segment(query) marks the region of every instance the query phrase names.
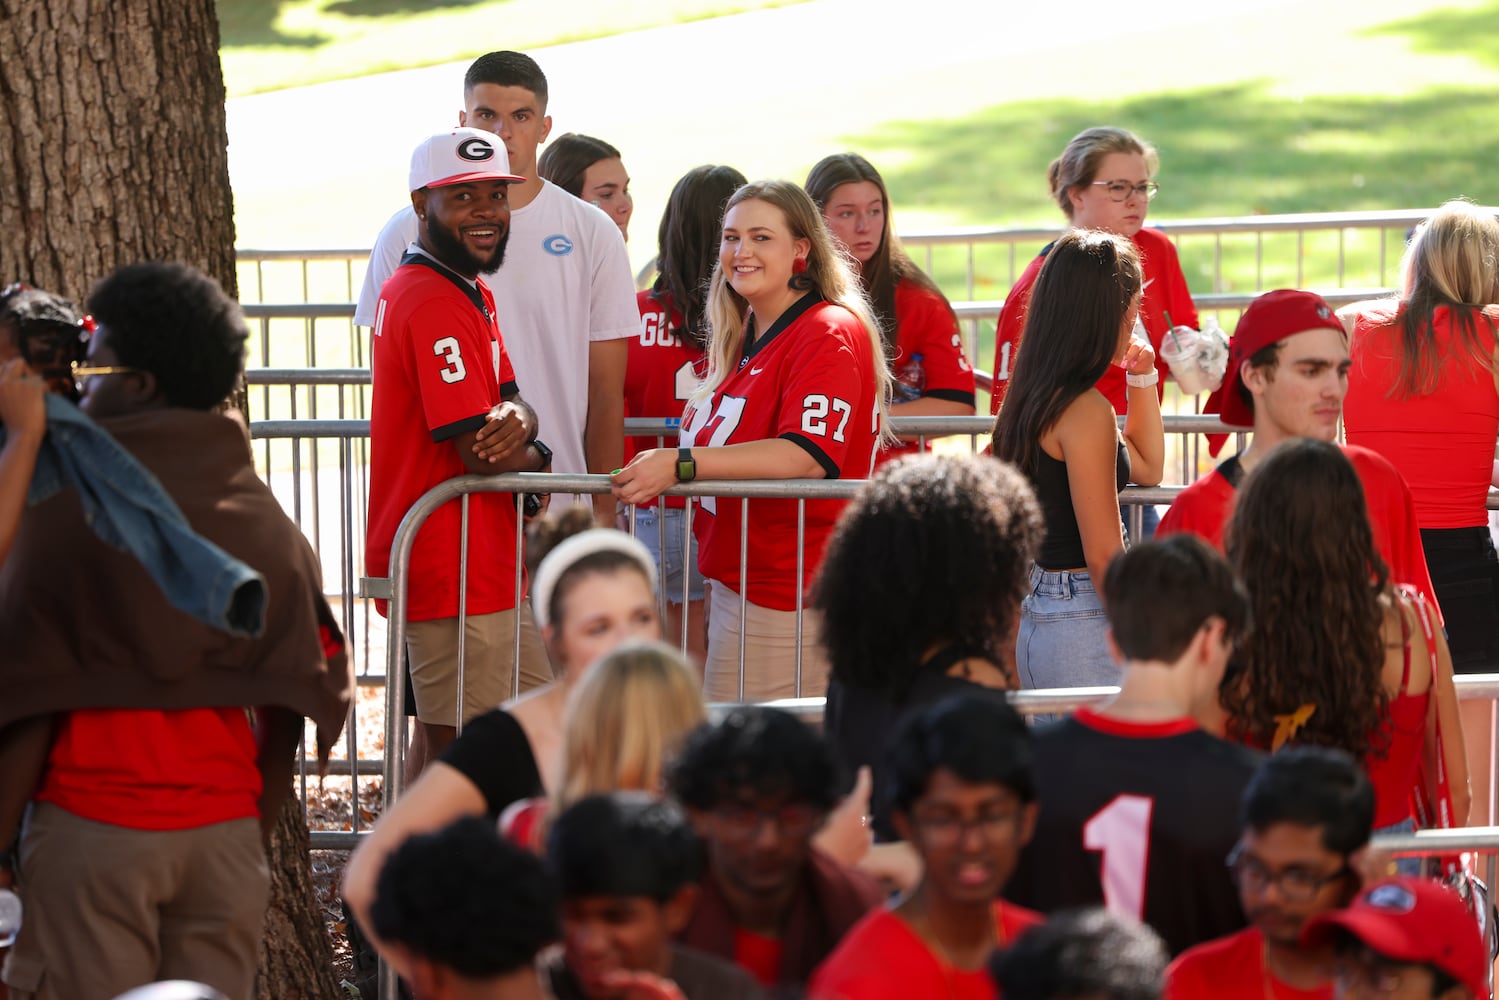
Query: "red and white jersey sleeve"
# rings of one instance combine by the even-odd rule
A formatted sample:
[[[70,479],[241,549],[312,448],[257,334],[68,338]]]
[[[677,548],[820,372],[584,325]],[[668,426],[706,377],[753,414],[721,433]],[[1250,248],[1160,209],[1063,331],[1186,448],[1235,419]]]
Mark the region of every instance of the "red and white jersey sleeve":
[[[925,384],[921,396],[955,402],[971,407],[975,406],[975,384],[973,370],[963,350],[961,333],[950,305],[943,296],[907,280],[897,285],[895,290],[896,356],[890,363],[896,373],[915,355],[920,355]],[[922,450],[915,441],[881,449],[876,464]]]
[[[626,417],[681,420],[689,398],[704,373],[706,362],[704,350],[674,331],[680,328],[681,320],[664,292],[657,296],[645,289],[637,295],[640,317],[640,332],[629,340],[624,392],[624,412]],[[674,431],[659,442],[655,436],[632,436],[625,439],[625,464],[641,451],[676,445],[678,434]],[[680,497],[666,497],[665,504],[671,507],[682,507],[686,501]],[[653,506],[654,500],[641,506]]]
[[[792,307],[798,314],[757,342],[737,370],[722,383],[708,400],[689,411],[680,442],[687,447],[713,447],[777,438],[789,440],[806,450],[822,467],[826,478],[866,478],[871,468],[878,431],[875,360],[869,337],[855,317],[843,308],[809,296]],[[743,504],[736,499],[704,498],[697,521],[701,572],[739,592],[746,587],[749,601],[784,611],[796,606],[797,500],[756,500],[749,504],[748,564],[741,578],[739,556]],[[845,501],[806,501],[803,589],[811,584],[832,527]]]
[[[1008,293],[999,318],[996,333],[996,351],[993,369],[993,387],[991,397],[991,415],[996,415],[1004,398],[1020,345],[1031,290],[1044,260],[1044,249],[1042,254],[1032,259]]]

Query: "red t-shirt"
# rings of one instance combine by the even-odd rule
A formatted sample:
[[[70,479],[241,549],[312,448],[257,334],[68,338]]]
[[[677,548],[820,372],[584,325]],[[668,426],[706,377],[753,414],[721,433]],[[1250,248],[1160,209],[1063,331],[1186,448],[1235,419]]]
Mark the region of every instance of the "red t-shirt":
[[[1488,526],[1487,500],[1499,428],[1499,396],[1492,373],[1469,360],[1454,333],[1452,310],[1445,306],[1435,309],[1432,333],[1438,359],[1438,382],[1434,393],[1407,397],[1399,387],[1401,326],[1397,323],[1399,302],[1370,303],[1357,314],[1350,346],[1353,359],[1344,407],[1345,436],[1350,443],[1370,448],[1390,460],[1407,480],[1421,528],[1431,529]],[[1490,355],[1495,349],[1495,338],[1481,318],[1475,320],[1481,343]],[[1499,323],[1499,305],[1484,310],[1494,323]]]
[[[152,710],[94,709],[73,711],[64,717],[52,744],[47,767],[37,798],[88,820],[141,830],[183,830],[246,818],[258,818],[262,780],[256,764],[257,745],[244,709],[224,707],[168,711]]]
[[[807,987],[809,1000],[901,1000],[916,997],[939,997],[954,1000],[997,1000],[999,993],[987,970],[957,970],[929,949],[925,942],[900,918],[885,908],[872,911],[851,928],[841,943],[815,971]],[[998,947],[1014,941],[1024,931],[1045,921],[1043,915],[999,900],[994,905]]]
[[[1157,354],[1156,366],[1160,376],[1157,395],[1163,395],[1166,380],[1170,377],[1169,365],[1159,356],[1160,344],[1172,324],[1199,328],[1199,318],[1181,269],[1175,245],[1159,230],[1143,228],[1131,239],[1141,256],[1144,282],[1140,312],[1140,319]],[[1010,291],[1001,312],[996,333],[996,354],[993,371],[994,385],[991,401],[991,413],[996,415],[1003,399],[1020,345],[1030,293],[1049,247],[1030,263]],[[1118,414],[1126,413],[1127,386],[1124,370],[1112,364],[1095,386],[1110,400]],[[1172,323],[1165,321],[1168,312]]]
[[[1237,933],[1200,944],[1184,952],[1173,961],[1166,971],[1163,1000],[1330,1000],[1334,999],[1332,984],[1310,990],[1297,989],[1282,982],[1269,974],[1265,966],[1265,943],[1258,929],[1249,928]]]
[[[892,371],[898,374],[914,355],[920,354],[925,383],[922,396],[962,403],[971,407],[975,405],[975,386],[973,370],[963,352],[961,335],[955,315],[944,297],[910,281],[903,281],[896,285],[894,297],[897,353],[890,363]],[[881,448],[875,465],[921,450],[916,441]]]
[[[1385,458],[1366,448],[1346,444],[1342,449],[1362,481],[1375,547],[1389,566],[1391,582],[1409,584],[1419,591],[1440,617],[1423,550],[1410,489],[1394,466]],[[1224,531],[1232,511],[1239,473],[1236,455],[1180,492],[1157,527],[1156,538],[1184,532],[1198,535],[1222,552]]]
[[[370,423],[370,484],[366,560],[370,576],[387,576],[394,533],[409,509],[430,488],[468,472],[452,441],[460,434],[481,428],[490,409],[519,390],[494,317],[494,300],[485,282],[472,283],[424,257],[419,262],[403,263],[382,287],[372,339],[372,397]],[[475,493],[469,497],[467,615],[487,614],[515,607],[516,513],[513,494]],[[458,614],[461,507],[455,500],[434,511],[420,529],[411,552],[407,620],[420,621],[454,617]],[[375,602],[380,615],[387,614],[386,601]]]
[[[772,989],[778,984],[784,947],[781,940],[735,927],[734,935],[734,963],[748,972],[762,985]]]
[[[680,329],[682,318],[671,305],[669,294],[642,290],[637,297],[641,321],[641,334],[629,340],[624,390],[624,416],[640,418],[673,418],[680,421],[689,398],[705,371],[706,357],[704,350],[672,330]],[[640,451],[675,446],[677,434],[671,434],[661,443],[651,436],[632,436],[625,439],[625,465]],[[683,497],[664,497],[667,507],[685,507]],[[638,505],[644,507],[655,506],[656,499]]]
[[[875,362],[869,337],[852,313],[809,292],[751,346],[737,368],[703,404],[689,409],[681,436],[682,446],[720,446],[777,438],[789,439],[807,451],[823,468],[827,479],[865,479],[870,472],[878,429]],[[699,543],[699,567],[704,577],[723,583],[737,594],[747,585],[747,600],[778,611],[796,608],[797,500],[761,499],[749,502],[750,543],[743,583],[740,570],[741,500],[704,497],[697,509],[695,528]],[[804,589],[811,585],[844,500],[806,500]]]

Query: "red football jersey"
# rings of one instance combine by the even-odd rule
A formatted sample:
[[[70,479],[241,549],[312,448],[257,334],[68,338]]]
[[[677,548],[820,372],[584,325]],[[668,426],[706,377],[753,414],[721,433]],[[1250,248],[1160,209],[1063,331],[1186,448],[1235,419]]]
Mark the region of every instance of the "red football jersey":
[[[1159,356],[1160,344],[1172,324],[1199,328],[1199,318],[1181,269],[1176,249],[1169,237],[1157,230],[1143,227],[1132,239],[1141,259],[1144,282],[1140,312],[1140,319],[1157,354],[1156,366],[1161,379],[1157,387],[1158,395],[1163,395],[1166,380],[1170,377],[1170,366]],[[1032,260],[1008,294],[998,322],[991,413],[996,414],[1005,394],[1019,348],[1031,290],[1050,246]],[[1124,370],[1112,364],[1096,386],[1112,403],[1117,413],[1125,414],[1127,389]]]
[[[637,296],[641,320],[640,335],[629,340],[624,392],[625,417],[664,418],[681,419],[689,397],[706,370],[705,350],[673,331],[680,328],[682,319],[672,305],[668,294],[642,290]],[[639,452],[663,446],[674,448],[678,434],[672,434],[661,443],[653,436],[626,437],[625,442],[625,465]],[[665,497],[664,501],[668,507],[683,507],[686,501],[680,497]],[[647,507],[656,505],[655,499],[638,505]]]
[[[870,471],[878,432],[875,361],[867,333],[851,313],[812,294],[801,299],[744,353],[737,371],[720,384],[708,400],[688,411],[681,436],[682,446],[720,446],[780,437],[792,441],[807,450],[825,470],[826,478],[866,479]],[[796,605],[797,503],[793,498],[750,501],[748,562],[742,583],[739,564],[742,500],[703,498],[696,519],[700,571],[762,607],[793,611]],[[846,500],[805,501],[804,589],[810,587],[832,528]]]
[[[920,395],[963,403],[971,407],[975,404],[975,385],[972,367],[963,352],[961,335],[956,318],[949,304],[942,296],[909,281],[902,281],[895,289],[896,355],[890,365],[897,374],[919,353],[926,386]],[[917,441],[881,448],[876,465],[920,450]]]
[[[426,257],[412,252],[382,288],[372,342],[372,378],[370,484],[366,561],[370,576],[386,576],[396,527],[419,497],[435,485],[468,472],[451,439],[482,427],[490,408],[519,391],[494,315],[494,299],[484,282],[471,283]],[[516,513],[513,494],[477,493],[469,497],[467,614],[486,614],[515,607]],[[424,522],[412,550],[408,592],[408,621],[456,617],[458,610],[461,509],[456,500],[439,508]],[[386,602],[377,600],[377,611],[387,613]]]

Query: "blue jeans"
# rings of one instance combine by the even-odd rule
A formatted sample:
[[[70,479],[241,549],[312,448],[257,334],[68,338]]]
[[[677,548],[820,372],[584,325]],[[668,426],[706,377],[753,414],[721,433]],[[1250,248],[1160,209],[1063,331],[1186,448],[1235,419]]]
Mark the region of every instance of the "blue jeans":
[[[636,537],[650,550],[656,561],[665,598],[671,604],[682,604],[684,568],[687,575],[688,601],[702,601],[705,595],[704,580],[698,568],[698,547],[695,534],[688,530],[688,549],[684,560],[683,543],[685,508],[659,506],[636,508]],[[663,522],[665,531],[664,546],[661,530]]]
[[[1032,592],[1022,601],[1016,651],[1016,666],[1021,683],[1024,688],[1059,688],[1118,684],[1121,670],[1111,656],[1106,641],[1108,619],[1087,572],[1047,571],[1033,565],[1031,571]]]
[[[1408,877],[1421,877],[1425,858],[1418,856],[1402,856],[1394,859],[1394,863],[1397,874]],[[1374,835],[1383,834],[1403,834],[1415,832],[1416,827],[1413,819],[1407,819],[1373,831]]]

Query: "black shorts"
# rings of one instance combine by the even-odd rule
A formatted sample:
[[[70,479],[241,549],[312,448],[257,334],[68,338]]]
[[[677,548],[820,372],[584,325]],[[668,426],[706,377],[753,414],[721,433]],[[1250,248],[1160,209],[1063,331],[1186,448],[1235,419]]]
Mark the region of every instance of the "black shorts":
[[[1458,673],[1478,673],[1499,672],[1499,561],[1489,529],[1485,527],[1442,529],[1424,529],[1420,532],[1428,568],[1440,607],[1452,657],[1454,671]]]

